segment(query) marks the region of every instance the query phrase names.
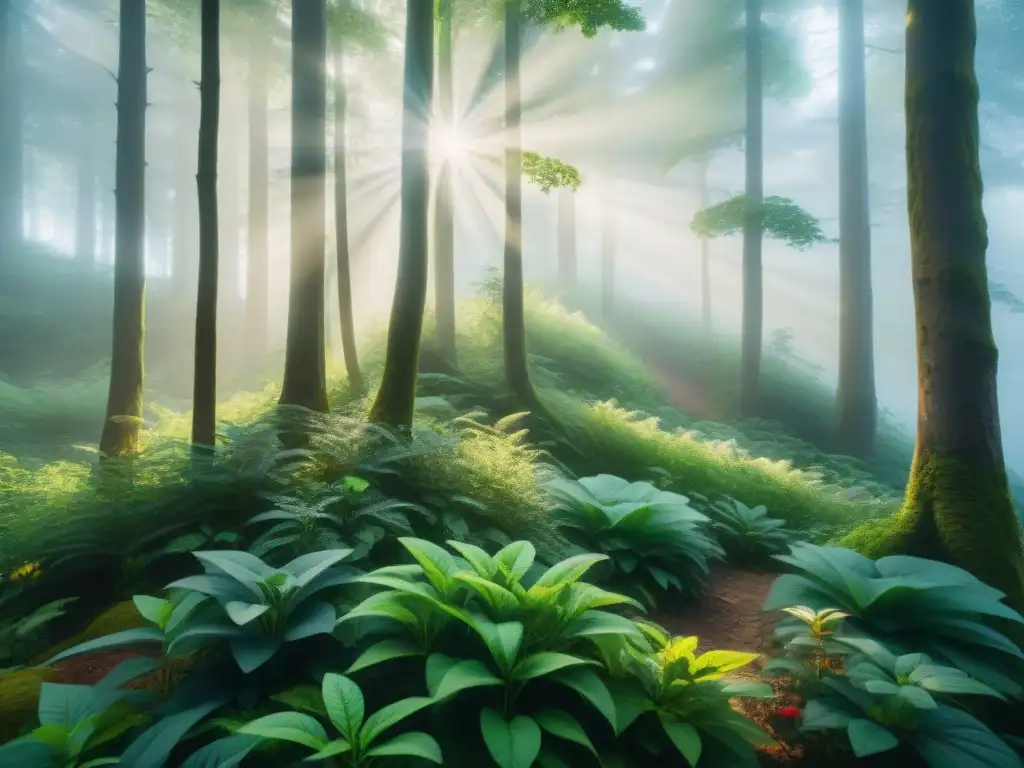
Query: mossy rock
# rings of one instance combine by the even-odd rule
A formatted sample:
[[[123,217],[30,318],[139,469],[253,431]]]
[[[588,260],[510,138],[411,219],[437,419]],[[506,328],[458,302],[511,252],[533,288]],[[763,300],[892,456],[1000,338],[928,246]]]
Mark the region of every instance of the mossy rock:
[[[60,652],[79,644],[107,635],[126,630],[149,626],[149,624],[139,613],[133,602],[129,600],[115,604],[100,614],[83,630],[52,647],[32,661],[38,665]]]
[[[57,674],[55,670],[41,667],[27,667],[0,673],[0,744],[9,741],[20,735],[26,725],[33,721],[35,717],[42,684],[53,680]]]

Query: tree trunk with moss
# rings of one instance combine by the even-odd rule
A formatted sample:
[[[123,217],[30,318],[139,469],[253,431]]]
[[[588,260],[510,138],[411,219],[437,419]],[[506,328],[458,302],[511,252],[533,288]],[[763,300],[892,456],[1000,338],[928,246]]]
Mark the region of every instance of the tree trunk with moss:
[[[742,281],[742,328],[738,399],[738,406],[741,416],[756,415],[759,387],[762,347],[763,321],[762,217],[761,206],[763,195],[763,88],[761,0],[746,0],[745,54],[746,58],[746,124],[745,128],[746,202],[743,236]]]
[[[522,11],[518,2],[507,2],[504,7],[505,105],[505,230],[503,265],[503,345],[506,382],[512,392],[531,408],[537,404],[537,398],[529,374],[525,319],[525,307],[522,244],[522,181],[523,165],[521,133],[521,21]]]
[[[195,450],[212,450],[216,439],[217,322],[219,269],[218,214],[218,195],[217,182],[221,79],[220,70],[220,0],[203,0],[201,8],[201,100],[198,151],[197,185],[200,232],[199,268],[196,309],[193,396],[192,443]]]
[[[573,293],[576,289],[578,263],[577,250],[577,203],[576,192],[570,188],[563,188],[557,191],[558,199],[558,277],[560,289],[564,295],[563,301],[569,302]]]
[[[453,169],[448,159],[444,159],[439,172],[436,195],[434,236],[435,240],[434,265],[434,281],[437,339],[440,353],[447,363],[454,365],[457,361],[455,287]],[[453,87],[453,37],[452,0],[440,0],[438,4],[438,104],[442,125],[448,130],[456,130]]]
[[[871,271],[871,236],[868,194],[868,171],[865,78],[864,19],[863,0],[846,0],[839,5],[839,165],[840,291],[839,374],[836,407],[837,449],[844,454],[865,457],[871,454],[875,438],[877,409],[874,374],[873,345],[873,317]]]
[[[364,384],[358,360],[354,321],[348,223],[347,155],[346,133],[347,88],[344,71],[344,39],[342,31],[335,31],[334,36],[334,57],[335,67],[334,90],[334,202],[336,249],[336,283],[339,311],[339,325],[344,361],[350,389],[354,394],[361,395],[364,390]]]
[[[877,543],[875,554],[898,552],[954,563],[1007,594],[1009,603],[1018,610],[1024,609],[1024,566],[1022,562],[1020,525],[1010,499],[1002,449],[997,399],[997,351],[992,334],[986,263],[987,238],[979,160],[978,88],[974,72],[976,33],[973,1],[939,3],[929,0],[908,0],[906,95],[908,194],[918,355],[918,416],[916,448],[906,497],[891,538]]]
[[[116,170],[116,204],[113,331],[110,381],[105,421],[99,447],[104,456],[119,456],[137,452],[142,418],[144,367],[143,356],[145,333],[145,154],[147,92],[146,33],[146,0],[120,0]]]
[[[433,2],[411,3],[407,9],[402,130],[401,212],[398,272],[389,328],[383,378],[369,417],[371,421],[403,429],[410,428],[413,420],[420,346],[428,286],[429,122],[433,91],[434,45]]]
[[[286,350],[281,404],[301,406],[314,411],[327,412],[325,342],[326,107],[326,0],[292,0],[292,130],[291,179],[291,267]]]

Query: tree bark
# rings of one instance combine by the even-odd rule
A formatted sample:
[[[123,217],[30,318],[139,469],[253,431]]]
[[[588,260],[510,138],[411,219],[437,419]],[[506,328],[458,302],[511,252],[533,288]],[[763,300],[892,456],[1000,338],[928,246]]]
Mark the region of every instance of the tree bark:
[[[456,342],[456,322],[454,232],[453,169],[446,157],[440,169],[436,192],[435,223],[434,285],[436,311],[437,339],[440,353],[447,363],[454,365],[457,357]],[[447,130],[457,130],[453,97],[453,57],[452,0],[440,0],[438,7],[438,67],[439,107],[441,123]]]
[[[266,60],[261,51],[253,51],[249,63],[249,92],[248,115],[249,136],[248,149],[248,204],[247,227],[248,232],[245,336],[249,369],[257,369],[265,357],[267,347],[269,287],[268,267],[269,259],[268,229],[269,223],[269,161],[268,94]]]
[[[522,242],[522,164],[521,119],[521,8],[519,2],[508,2],[504,4],[505,106],[505,232],[503,266],[503,341],[506,382],[512,392],[531,408],[538,404],[536,392],[530,380],[526,334]]]
[[[738,404],[741,415],[753,416],[757,409],[762,347],[763,321],[762,222],[761,209],[763,194],[763,89],[761,0],[746,0],[745,48],[746,52],[746,111],[745,144],[746,184],[745,192],[746,206],[743,240],[742,275],[743,288],[741,353]]]
[[[24,115],[23,92],[24,48],[24,12],[21,0],[7,0],[0,9],[0,102],[3,106],[0,110],[0,260],[6,259],[23,242],[24,192]]]
[[[96,158],[97,149],[93,134],[93,124],[87,123],[80,127],[81,134],[77,170],[76,226],[75,235],[76,245],[75,250],[77,258],[82,262],[92,265],[96,260],[96,191],[97,187]]]
[[[564,296],[564,300],[568,302],[572,293],[576,290],[578,262],[577,249],[577,202],[576,193],[570,188],[563,188],[558,191],[558,276],[560,288]]]
[[[334,38],[334,58],[335,66],[334,89],[334,212],[336,239],[336,284],[338,300],[341,343],[349,386],[353,394],[361,395],[365,388],[358,360],[354,319],[348,223],[347,148],[346,124],[347,120],[347,87],[344,71],[344,37],[342,31],[336,31]]]
[[[702,327],[705,333],[709,334],[713,332],[712,297],[710,266],[710,238],[699,238],[700,258]],[[710,159],[708,155],[702,155],[698,161],[698,184],[700,199],[700,210],[706,209],[710,204],[708,184],[708,174]]]
[[[403,429],[410,428],[413,420],[420,345],[428,285],[429,119],[433,93],[434,39],[433,2],[411,3],[407,9],[402,132],[402,180],[399,266],[391,315],[382,382],[369,416],[371,421]]]
[[[193,449],[211,452],[216,442],[217,319],[219,266],[217,171],[221,80],[220,53],[220,0],[201,0],[201,97],[197,172],[196,176],[200,235],[199,268],[196,309],[192,436]]]
[[[607,197],[603,201],[602,223],[601,296],[601,304],[600,315],[606,328],[610,327],[614,314],[615,265],[617,252],[617,236],[616,215],[614,203]]]
[[[301,406],[314,411],[327,412],[325,345],[326,105],[326,0],[292,0],[292,95],[291,268],[285,367],[280,404]]]
[[[837,449],[846,454],[866,458],[872,451],[875,437],[877,407],[874,377],[870,215],[868,196],[868,171],[864,47],[864,21],[863,0],[847,0],[839,4],[839,95],[840,299],[839,377],[837,395]]]
[[[146,31],[146,0],[121,0],[119,31],[116,178],[116,203],[113,332],[110,382],[105,420],[99,447],[104,456],[118,456],[138,452],[142,415],[144,369],[143,354],[145,335],[145,154],[147,90]]]
[[[906,91],[908,194],[918,358],[918,415],[916,448],[904,504],[890,538],[878,542],[874,556],[896,552],[945,561],[960,566],[1007,595],[1007,602],[1019,611],[1024,609],[1024,567],[1022,563],[1020,525],[1010,499],[1002,449],[997,397],[997,350],[993,339],[986,263],[987,227],[982,207],[982,182],[979,161],[978,87],[974,72],[976,32],[973,0],[939,3],[930,0],[908,0],[906,41]]]

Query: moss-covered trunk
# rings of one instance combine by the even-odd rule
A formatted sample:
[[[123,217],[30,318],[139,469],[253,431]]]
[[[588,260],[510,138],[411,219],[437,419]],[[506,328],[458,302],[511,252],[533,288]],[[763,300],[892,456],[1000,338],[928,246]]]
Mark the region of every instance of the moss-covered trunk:
[[[600,316],[605,326],[609,328],[614,316],[615,272],[617,249],[617,234],[615,205],[607,194],[602,202],[601,251],[601,293]]]
[[[383,378],[370,414],[370,421],[401,428],[410,428],[413,418],[420,345],[428,285],[429,120],[433,91],[434,43],[433,2],[412,3],[407,8],[402,131],[401,213],[398,273],[390,321]]]
[[[918,416],[916,448],[906,498],[896,526],[896,539],[882,544],[879,549],[944,560],[967,569],[992,586],[1005,592],[1014,608],[1024,609],[1024,568],[1022,564],[1020,528],[1009,495],[1000,434],[996,385],[997,353],[992,334],[986,263],[987,239],[979,161],[978,89],[974,71],[975,31],[974,4],[969,0],[937,4],[930,0],[908,0],[906,95],[908,194],[918,355]]]
[[[24,174],[24,125],[23,94],[24,38],[25,24],[21,0],[8,0],[0,4],[0,195],[0,261],[4,260],[20,244],[22,237]]]
[[[138,450],[142,413],[144,370],[143,354],[145,331],[145,156],[147,89],[146,34],[146,0],[123,0],[120,4],[117,111],[115,260],[111,370],[106,415],[99,446],[101,453],[109,457],[133,453]]]
[[[96,190],[97,186],[96,157],[97,150],[93,124],[88,122],[79,128],[80,132],[79,139],[80,143],[77,161],[76,196],[75,250],[76,258],[87,264],[93,264],[96,259]]]
[[[702,329],[707,333],[712,333],[713,326],[710,263],[710,238],[702,237],[699,240],[700,257]],[[698,160],[698,188],[700,203],[700,210],[705,210],[710,204],[710,200],[708,184],[708,175],[710,160],[709,155],[703,155]]]
[[[292,0],[292,117],[291,178],[291,266],[285,367],[280,404],[301,406],[314,411],[327,412],[325,342],[326,108],[326,63],[327,57],[326,0]]]
[[[196,311],[193,396],[192,441],[194,447],[211,448],[215,445],[216,433],[217,326],[219,250],[218,229],[218,194],[217,183],[220,106],[220,0],[203,0],[201,7],[201,97],[198,147],[197,186],[200,236],[198,281]]]
[[[537,405],[536,393],[530,381],[526,335],[522,241],[522,185],[521,92],[520,72],[521,60],[521,20],[522,12],[519,2],[506,2],[503,21],[505,68],[504,78],[505,94],[505,228],[503,264],[503,347],[506,382],[513,393],[529,406]]]
[[[266,354],[268,326],[269,256],[268,236],[269,218],[269,170],[268,93],[266,60],[262,51],[254,50],[249,60],[248,123],[249,130],[248,153],[247,271],[246,275],[245,332],[248,367],[252,370],[260,370]]]
[[[839,373],[836,412],[836,434],[838,450],[848,455],[866,457],[872,452],[876,429],[876,400],[873,352],[873,317],[871,273],[871,235],[869,210],[865,78],[864,22],[863,0],[848,0],[839,4],[839,226],[840,230]]]
[[[741,415],[755,415],[757,408],[762,346],[763,318],[762,232],[761,205],[763,197],[763,88],[761,0],[746,0],[745,56],[746,60],[745,187],[746,208],[743,233],[742,277],[742,329],[738,406]]]
[[[446,159],[440,169],[436,192],[435,216],[434,283],[438,348],[441,355],[450,364],[456,364],[456,342],[453,169]],[[457,129],[454,109],[452,0],[440,0],[438,4],[438,105],[442,125],[449,130]]]
[[[578,260],[577,251],[577,202],[576,193],[570,188],[562,188],[557,191],[558,199],[558,277],[560,289],[564,295],[564,300],[568,301],[575,290],[577,285]]]
[[[346,118],[347,96],[344,69],[344,34],[340,31],[335,31],[333,39],[335,68],[334,87],[334,210],[336,249],[336,284],[339,312],[339,324],[343,356],[350,389],[355,395],[364,392],[364,384],[358,360],[355,331],[350,260],[347,203],[348,199],[346,145]]]

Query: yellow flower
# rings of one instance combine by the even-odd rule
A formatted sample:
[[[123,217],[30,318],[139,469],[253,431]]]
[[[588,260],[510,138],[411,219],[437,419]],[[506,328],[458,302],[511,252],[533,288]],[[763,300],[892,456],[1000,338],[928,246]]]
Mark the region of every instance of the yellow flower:
[[[40,563],[36,562],[28,562],[10,573],[10,580],[15,581],[25,578],[39,578],[41,571]]]

